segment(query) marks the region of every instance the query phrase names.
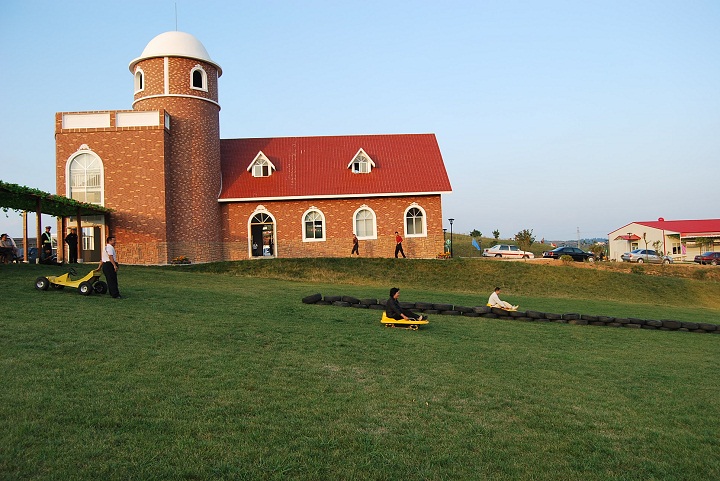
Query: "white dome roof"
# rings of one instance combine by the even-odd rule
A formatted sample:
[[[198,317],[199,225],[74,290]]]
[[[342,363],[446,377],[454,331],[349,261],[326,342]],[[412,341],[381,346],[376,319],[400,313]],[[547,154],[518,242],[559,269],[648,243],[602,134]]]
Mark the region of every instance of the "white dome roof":
[[[135,66],[139,61],[150,58],[163,57],[179,57],[197,59],[214,65],[218,70],[218,77],[223,73],[220,66],[211,59],[207,51],[201,42],[194,36],[184,32],[174,31],[170,31],[161,34],[152,39],[147,45],[140,56],[132,61],[129,66],[131,72],[133,72]]]

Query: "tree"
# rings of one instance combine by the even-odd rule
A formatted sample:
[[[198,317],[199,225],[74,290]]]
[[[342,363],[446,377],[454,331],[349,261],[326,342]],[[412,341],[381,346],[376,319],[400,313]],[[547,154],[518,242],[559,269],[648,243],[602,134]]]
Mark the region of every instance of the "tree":
[[[711,249],[713,244],[714,239],[709,238],[705,237],[697,237],[695,240],[696,244],[700,247],[701,252],[705,250],[706,250],[706,246],[710,246]]]
[[[519,247],[524,251],[528,251],[535,240],[532,229],[528,230],[529,229],[524,229],[516,234],[514,238]]]
[[[482,237],[482,233],[479,230],[475,229],[474,230],[470,232],[470,236],[473,237]]]
[[[497,239],[498,241],[500,234],[499,230],[497,230],[497,229],[492,232],[492,233],[496,241]]]
[[[606,252],[606,246],[600,243],[595,243],[590,247],[590,251],[594,254],[596,259],[598,260],[602,260],[605,256]]]

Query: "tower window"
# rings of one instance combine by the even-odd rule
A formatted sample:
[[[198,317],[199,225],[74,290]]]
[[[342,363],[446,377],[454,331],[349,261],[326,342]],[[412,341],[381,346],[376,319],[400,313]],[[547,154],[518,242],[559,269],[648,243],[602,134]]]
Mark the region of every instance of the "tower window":
[[[207,74],[204,69],[200,65],[196,65],[191,72],[191,88],[199,90],[207,91]]]
[[[140,92],[140,91],[144,90],[144,73],[141,69],[137,69],[135,73],[135,92]]]

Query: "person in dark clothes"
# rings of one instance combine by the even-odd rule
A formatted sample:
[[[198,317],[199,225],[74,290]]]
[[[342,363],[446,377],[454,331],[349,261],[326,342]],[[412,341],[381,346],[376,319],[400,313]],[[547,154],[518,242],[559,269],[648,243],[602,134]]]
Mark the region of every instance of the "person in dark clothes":
[[[69,257],[69,263],[77,263],[78,247],[78,237],[76,232],[76,228],[71,228],[71,232],[65,237],[64,242],[68,245]]]
[[[353,247],[351,253],[351,257],[353,254],[357,254],[359,257],[359,241],[356,235],[354,233],[353,238]]]
[[[387,302],[385,308],[385,312],[387,317],[398,320],[426,320],[427,317],[415,313],[408,309],[402,308],[399,302],[400,289],[396,287],[390,288],[390,297]]]
[[[116,240],[114,236],[109,236],[107,239],[107,243],[102,252],[102,261],[96,270],[102,270],[107,282],[109,292],[113,298],[119,299],[121,296],[119,291],[117,273],[118,268],[117,257],[115,246]]]

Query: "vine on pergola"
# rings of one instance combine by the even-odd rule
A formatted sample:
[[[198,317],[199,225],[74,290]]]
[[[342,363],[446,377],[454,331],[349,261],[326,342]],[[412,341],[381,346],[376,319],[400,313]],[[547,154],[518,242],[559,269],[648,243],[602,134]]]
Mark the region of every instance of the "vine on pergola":
[[[30,187],[5,182],[0,179],[0,208],[5,212],[10,210],[36,212],[39,200],[42,213],[57,217],[63,217],[104,214],[113,210],[94,204],[81,202],[64,196],[49,193]]]

